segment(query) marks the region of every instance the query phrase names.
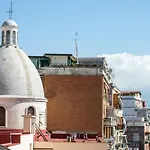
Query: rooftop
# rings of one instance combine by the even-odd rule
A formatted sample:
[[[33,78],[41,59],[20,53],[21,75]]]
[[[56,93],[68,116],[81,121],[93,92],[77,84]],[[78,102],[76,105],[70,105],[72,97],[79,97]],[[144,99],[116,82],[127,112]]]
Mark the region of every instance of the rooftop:
[[[134,94],[139,93],[141,96],[141,92],[139,91],[121,91],[121,94]]]
[[[56,56],[72,56],[72,54],[62,54],[50,53],[46,53],[43,55]]]
[[[51,138],[50,135],[46,134],[48,135],[44,134],[46,138],[48,141],[49,142],[68,142],[67,139],[68,136],[70,136],[70,134],[51,134]],[[84,142],[85,143],[97,143],[96,138],[97,134],[88,134],[88,139],[85,139],[83,138],[83,134],[80,134],[80,137],[77,137],[74,142],[73,140],[72,142],[80,143]],[[37,139],[36,137],[37,137],[35,134],[34,141],[44,142],[43,141],[43,140],[42,136]],[[105,138],[99,137],[99,139],[101,142],[102,143],[106,143],[104,139]]]
[[[81,64],[96,64],[103,65],[105,62],[106,64],[105,57],[86,57],[84,58],[79,58],[78,60],[80,65]]]

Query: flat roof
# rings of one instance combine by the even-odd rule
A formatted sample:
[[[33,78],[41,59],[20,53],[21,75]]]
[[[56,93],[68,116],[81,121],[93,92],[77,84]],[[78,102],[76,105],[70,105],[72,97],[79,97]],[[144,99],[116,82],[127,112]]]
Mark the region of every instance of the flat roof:
[[[141,96],[141,92],[139,91],[121,91],[121,94],[132,94],[139,93]]]
[[[27,56],[30,58],[47,58],[49,57],[43,56]]]
[[[44,55],[57,56],[72,56],[72,54],[67,54],[65,53],[63,54],[59,53],[61,54],[51,53],[45,53]]]
[[[105,61],[105,57],[82,57],[84,58],[79,58],[78,60],[80,64],[99,64],[103,65],[104,61]]]

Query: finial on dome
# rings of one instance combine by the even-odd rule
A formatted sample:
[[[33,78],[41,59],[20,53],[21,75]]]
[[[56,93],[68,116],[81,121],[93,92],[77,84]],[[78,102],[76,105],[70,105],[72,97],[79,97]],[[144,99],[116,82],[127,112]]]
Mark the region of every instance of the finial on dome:
[[[12,19],[12,15],[14,11],[13,11],[12,7],[12,3],[11,1],[11,6],[8,11],[5,12],[8,13],[9,13],[9,19],[11,20]]]

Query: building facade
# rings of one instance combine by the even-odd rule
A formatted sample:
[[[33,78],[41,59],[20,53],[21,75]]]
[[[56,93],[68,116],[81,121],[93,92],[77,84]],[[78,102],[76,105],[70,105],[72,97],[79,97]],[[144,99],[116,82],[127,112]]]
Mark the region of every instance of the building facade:
[[[47,113],[48,116],[47,121],[47,127],[49,131],[56,131],[79,132],[98,133],[101,137],[103,133],[103,129],[102,127],[104,118],[106,114],[106,109],[107,103],[103,93],[104,93],[102,85],[106,87],[108,91],[108,84],[102,76],[97,75],[97,69],[91,68],[50,68],[42,71],[41,70],[42,76],[44,71],[48,72],[48,74],[44,73],[44,75],[42,78],[45,91],[45,95],[48,99],[47,108],[48,112]],[[86,75],[88,71],[92,75]],[[74,72],[71,76],[71,72]]]
[[[146,104],[144,100],[142,100],[142,95],[140,91],[125,91],[121,93],[123,104],[124,110],[123,114],[125,119],[126,119],[127,124],[127,128],[126,132],[128,141],[128,144],[131,150],[136,148],[138,150],[149,150],[150,132],[150,120],[149,116],[150,112],[150,109],[146,107]]]
[[[104,128],[107,128],[103,131],[105,131],[105,136],[108,141],[109,145],[111,148],[112,149],[127,149],[128,147],[127,142],[127,138],[125,134],[126,130],[126,122],[123,116],[123,105],[120,93],[121,93],[119,89],[112,83],[110,83],[110,95],[109,102],[110,106],[106,108],[107,114],[104,120]],[[111,133],[109,136],[107,129],[109,126],[111,129]]]
[[[122,115],[123,108],[121,99],[119,97],[120,91],[111,83],[111,79],[108,66],[104,57],[100,58],[79,58],[79,62],[78,66],[74,67],[43,67],[38,69],[39,72],[42,78],[46,98],[48,99],[47,110],[47,127],[48,131],[52,132],[56,132],[60,131],[66,133],[84,133],[88,134],[88,137],[96,137],[96,135],[102,137],[109,143],[110,149],[117,149],[115,148],[127,149],[127,145],[126,136],[124,135],[125,127],[124,119]]]

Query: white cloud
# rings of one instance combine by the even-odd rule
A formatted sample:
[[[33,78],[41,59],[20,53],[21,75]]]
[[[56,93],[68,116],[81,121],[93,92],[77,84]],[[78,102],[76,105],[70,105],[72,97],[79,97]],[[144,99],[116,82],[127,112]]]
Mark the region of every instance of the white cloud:
[[[121,53],[119,54],[106,54],[98,55],[98,57],[101,56],[105,56],[107,61],[110,68],[112,68],[115,76],[114,78],[114,82],[120,89],[125,90],[138,90],[142,91],[144,97],[144,93],[146,96],[148,92],[149,94],[150,88],[150,55],[137,56],[129,53]],[[146,97],[147,101],[149,97]]]

